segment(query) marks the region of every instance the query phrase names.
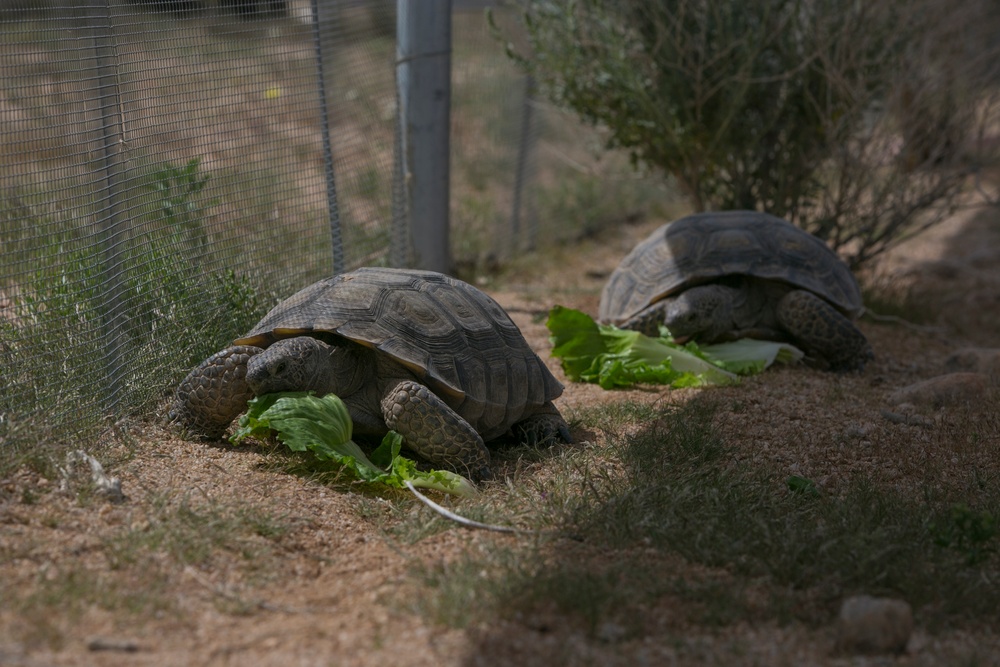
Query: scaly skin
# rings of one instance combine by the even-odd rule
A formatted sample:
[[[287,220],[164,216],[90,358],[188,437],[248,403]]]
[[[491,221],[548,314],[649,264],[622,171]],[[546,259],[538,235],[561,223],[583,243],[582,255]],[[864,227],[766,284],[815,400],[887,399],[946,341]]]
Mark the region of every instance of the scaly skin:
[[[220,438],[232,420],[245,410],[247,401],[256,395],[285,391],[314,391],[320,395],[335,393],[343,400],[360,432],[381,435],[391,429],[401,433],[408,448],[432,462],[455,470],[478,480],[491,478],[490,454],[478,432],[426,386],[410,378],[388,378],[376,383],[377,368],[371,351],[357,346],[333,346],[310,337],[297,337],[276,342],[265,350],[249,346],[234,346],[213,355],[192,370],[178,388],[168,417],[190,433],[208,438]],[[562,419],[556,413],[544,416],[547,420]],[[403,371],[398,365],[390,365],[394,370]]]
[[[389,382],[381,402],[381,406],[387,428],[401,433],[408,448],[432,462],[444,464],[475,479],[488,479],[492,477],[490,469],[490,454],[478,432],[442,400],[425,386],[413,380]]]
[[[169,420],[177,424],[189,434],[214,439],[222,437],[231,421],[246,409],[247,403],[254,395],[246,381],[247,368],[249,360],[262,352],[261,348],[250,346],[232,346],[212,355],[189,373],[176,389],[174,401],[168,415]]]
[[[554,442],[573,443],[567,424],[553,404],[550,402],[541,407],[539,411],[514,424],[512,430],[516,438],[532,447]]]
[[[873,350],[863,333],[847,318],[821,298],[808,291],[796,290],[789,293],[779,301],[776,313],[780,323],[818,364],[833,371],[861,371],[867,362],[874,357]]]

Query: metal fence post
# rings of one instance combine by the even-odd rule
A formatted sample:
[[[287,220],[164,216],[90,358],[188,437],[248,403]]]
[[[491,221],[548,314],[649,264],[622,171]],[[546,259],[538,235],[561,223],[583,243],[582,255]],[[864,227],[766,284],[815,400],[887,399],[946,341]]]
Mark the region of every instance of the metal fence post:
[[[311,0],[310,6],[313,43],[316,61],[318,93],[321,116],[324,169],[327,191],[327,202],[332,249],[333,273],[342,273],[345,268],[345,260],[337,196],[332,146],[330,132],[330,117],[327,97],[320,17],[320,0]]]
[[[448,272],[453,268],[449,240],[449,202],[451,35],[452,9],[450,0],[399,0],[397,7],[397,83],[399,94],[403,184],[414,258],[417,268]]]
[[[524,98],[522,105],[522,112],[513,196],[511,220],[511,246],[508,250],[515,253],[520,250],[535,250],[537,239],[537,218],[526,189],[530,189],[534,176],[534,151],[536,136],[533,109],[535,85],[533,77],[529,74],[525,77]],[[522,230],[522,222],[527,219],[527,230]],[[526,235],[526,240],[522,240],[522,234]]]
[[[112,32],[110,3],[106,2],[87,7],[85,17],[93,48],[96,76],[91,80],[98,98],[94,101],[97,126],[96,176],[102,181],[95,220],[101,251],[101,276],[102,290],[100,302],[101,332],[104,348],[103,360],[105,383],[102,404],[107,413],[116,413],[124,387],[124,364],[127,318],[123,260],[129,229],[122,210],[124,181],[122,158],[123,134],[119,88],[117,74],[118,63]]]

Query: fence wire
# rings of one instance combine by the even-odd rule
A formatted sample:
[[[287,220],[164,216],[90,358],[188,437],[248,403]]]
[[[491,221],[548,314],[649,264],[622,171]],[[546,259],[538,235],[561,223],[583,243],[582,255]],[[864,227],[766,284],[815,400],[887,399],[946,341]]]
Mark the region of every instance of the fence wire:
[[[306,284],[348,266],[384,263],[391,228],[394,131],[393,20],[389,3],[335,3],[310,0],[65,0],[8,0],[0,6],[0,330],[0,443],[99,431],[107,418],[150,406],[191,365],[253,324],[276,300]]]
[[[248,329],[277,301],[312,281],[360,265],[406,264],[410,232],[404,211],[395,74],[395,1],[385,0],[0,0],[0,455],[44,441],[77,443],[104,433],[117,418],[159,407],[186,370]],[[496,265],[523,251],[576,240],[606,222],[619,222],[637,199],[631,175],[617,181],[624,196],[613,196],[620,160],[597,161],[598,135],[533,98],[530,82],[514,67],[485,21],[482,1],[455,1],[453,21],[451,216],[453,257],[463,275]],[[496,9],[496,21],[510,39],[518,33],[512,10]]]

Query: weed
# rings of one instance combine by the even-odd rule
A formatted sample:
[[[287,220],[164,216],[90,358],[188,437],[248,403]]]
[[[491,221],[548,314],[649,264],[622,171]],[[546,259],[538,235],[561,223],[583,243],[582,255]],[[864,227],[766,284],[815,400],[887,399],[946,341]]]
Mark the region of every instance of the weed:
[[[167,613],[173,609],[173,601],[169,591],[168,581],[158,569],[144,566],[128,573],[104,572],[90,568],[73,558],[68,566],[64,566],[44,555],[43,560],[31,575],[0,584],[0,595],[3,599],[5,610],[16,614],[20,621],[19,640],[28,646],[44,646],[57,649],[63,645],[66,630],[71,627],[92,607],[139,616]],[[35,545],[18,554],[0,554],[4,558],[12,556],[30,561],[42,554]]]
[[[918,324],[932,322],[936,316],[929,301],[920,299],[918,295],[913,293],[912,287],[904,286],[898,278],[876,277],[871,277],[863,283],[862,291],[863,301],[868,311],[876,316],[900,318],[906,321]]]
[[[815,483],[811,479],[793,475],[786,480],[786,486],[791,492],[813,497],[819,497],[820,493]]]
[[[370,167],[355,175],[355,186],[360,196],[371,199],[378,199],[382,193],[381,176],[378,170]]]
[[[962,555],[966,564],[972,566],[983,564],[996,550],[995,539],[1000,533],[1000,527],[994,514],[988,511],[977,511],[970,509],[964,502],[952,506],[946,515],[931,524],[931,531],[934,536],[934,543],[941,547],[953,549]]]
[[[142,587],[136,587],[103,573],[95,572],[76,566],[67,569],[43,570],[35,590],[23,603],[25,607],[39,609],[56,607],[69,611],[71,616],[82,613],[88,605],[95,605],[104,609],[124,611],[133,614],[167,609],[170,604],[166,595],[166,580],[151,573],[144,579]]]
[[[983,125],[973,108],[993,103],[991,97],[977,97],[990,77],[975,58],[953,55],[935,62],[949,72],[936,81],[923,64],[914,68],[906,46],[937,43],[947,10],[938,3],[927,3],[901,23],[904,3],[844,7],[772,1],[758,5],[678,0],[667,3],[522,3],[522,21],[528,44],[508,47],[509,54],[553,103],[572,110],[588,123],[606,128],[609,146],[629,150],[635,162],[660,169],[679,183],[694,210],[756,209],[788,218],[843,253],[852,266],[859,266],[910,234],[940,222],[963,201],[961,194],[973,168],[962,164],[953,146],[969,143]],[[974,34],[989,14],[985,3],[969,8],[961,28]],[[494,34],[508,44],[512,33],[490,20]],[[801,67],[810,56],[821,66]]]
[[[32,644],[57,647],[61,644],[66,623],[71,624],[93,606],[122,615],[143,618],[177,613],[177,574],[187,566],[211,569],[221,561],[237,560],[242,584],[253,585],[256,580],[267,581],[276,570],[275,542],[288,532],[291,525],[287,518],[260,507],[244,505],[225,505],[197,506],[186,500],[161,496],[152,499],[147,519],[98,540],[93,548],[106,559],[108,568],[94,567],[74,558],[65,562],[44,560],[30,580],[0,584],[5,607],[14,611],[27,622],[20,640]],[[20,544],[15,552],[11,547],[0,553],[0,558],[39,558],[38,550]],[[221,609],[227,613],[246,613],[249,607],[236,599],[225,598],[218,601]],[[44,525],[57,526],[55,517]]]
[[[565,223],[552,230],[553,240],[559,243],[570,243],[595,236],[603,230],[643,218],[656,211],[652,203],[663,194],[659,191],[659,184],[636,178],[616,178],[612,175],[593,173],[577,173],[570,177],[561,179],[554,185],[539,192],[539,208],[542,219],[561,220]]]
[[[394,518],[399,518],[398,505],[377,496],[359,496],[354,506],[357,515],[364,520],[368,521],[380,526],[386,526],[388,521]]]
[[[243,506],[236,511],[236,518],[240,524],[257,536],[273,541],[282,537],[288,533],[289,525],[286,517],[274,515],[268,511],[264,511],[260,508]]]
[[[270,550],[268,543],[283,536],[288,530],[287,519],[257,507],[196,506],[183,499],[177,503],[165,496],[153,501],[153,511],[148,521],[128,529],[110,539],[106,551],[112,569],[121,570],[139,565],[155,553],[167,553],[171,562],[180,565],[203,565],[216,558],[220,552],[228,552],[241,558],[255,570],[265,570],[263,558]]]
[[[217,204],[218,200],[205,202],[199,201],[199,195],[210,180],[210,175],[199,172],[200,158],[193,158],[181,167],[168,163],[152,173],[152,182],[145,186],[157,193],[159,209],[165,222],[180,234],[186,236],[192,251],[202,254],[207,248],[208,240],[202,221],[208,209]]]
[[[626,425],[641,423],[650,423],[661,416],[662,411],[656,407],[646,402],[634,401],[620,401],[597,407],[593,407],[578,411],[575,417],[585,427],[600,429],[608,433],[620,434]]]

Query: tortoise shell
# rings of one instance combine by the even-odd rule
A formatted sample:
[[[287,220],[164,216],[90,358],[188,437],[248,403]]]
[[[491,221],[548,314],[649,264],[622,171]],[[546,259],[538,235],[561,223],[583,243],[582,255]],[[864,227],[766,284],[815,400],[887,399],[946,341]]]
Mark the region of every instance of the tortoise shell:
[[[619,264],[604,287],[599,307],[599,317],[603,322],[620,323],[634,316],[656,302],[696,285],[708,283],[726,276],[741,275],[780,282],[815,293],[851,319],[858,317],[864,311],[860,289],[848,266],[821,240],[776,216],[754,211],[726,211],[694,214],[662,226],[635,247]]]
[[[308,286],[275,306],[246,336],[237,339],[233,344],[266,347],[277,340],[303,335],[337,336],[378,351],[403,365],[475,427],[486,441],[502,434],[525,415],[562,394],[563,387],[529,345],[504,309],[485,293],[464,282],[436,272],[368,267],[331,277]]]

